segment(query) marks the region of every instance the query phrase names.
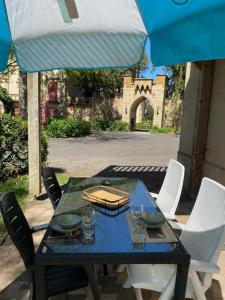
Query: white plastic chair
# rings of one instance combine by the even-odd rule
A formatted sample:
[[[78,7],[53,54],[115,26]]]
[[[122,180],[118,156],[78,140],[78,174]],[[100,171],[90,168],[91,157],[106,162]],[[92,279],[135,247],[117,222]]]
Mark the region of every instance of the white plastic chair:
[[[175,214],[180,198],[182,190],[184,178],[185,169],[183,165],[177,161],[172,159],[169,162],[167,172],[161,188],[159,193],[160,194],[150,193],[153,198],[156,198],[156,202],[159,207],[164,214],[167,219],[174,220],[175,218]]]
[[[159,194],[151,193],[150,193],[152,197],[156,199],[156,202],[159,207],[167,219],[172,220],[176,219],[175,218],[175,214],[180,198],[182,190],[184,178],[185,169],[183,165],[177,161],[172,159],[169,162],[166,174],[161,188]],[[125,263],[118,266],[117,272],[123,272],[126,267]]]
[[[213,274],[220,271],[217,262],[225,241],[225,187],[218,183],[205,177],[202,182],[196,202],[190,217],[186,225],[171,222],[175,228],[182,229],[182,233],[180,238],[183,244],[191,256],[191,261],[188,278],[186,296],[188,298],[200,300],[206,300],[205,293],[211,285]],[[141,290],[142,288],[161,292],[160,300],[169,300],[173,296],[176,274],[176,265],[128,265],[128,278],[123,287],[134,287],[137,300],[142,300]]]

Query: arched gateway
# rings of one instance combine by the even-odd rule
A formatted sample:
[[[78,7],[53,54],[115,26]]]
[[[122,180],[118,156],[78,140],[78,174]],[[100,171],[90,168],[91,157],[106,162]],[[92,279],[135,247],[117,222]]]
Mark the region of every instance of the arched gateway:
[[[128,123],[131,131],[135,130],[136,124],[141,122],[145,112],[147,106],[151,105],[154,110],[153,125],[155,126],[162,127],[163,125],[164,108],[165,102],[165,96],[167,89],[167,77],[164,75],[158,75],[156,81],[154,81],[151,79],[139,78],[133,80],[131,74],[127,74],[124,76],[123,91],[123,101],[122,120]]]

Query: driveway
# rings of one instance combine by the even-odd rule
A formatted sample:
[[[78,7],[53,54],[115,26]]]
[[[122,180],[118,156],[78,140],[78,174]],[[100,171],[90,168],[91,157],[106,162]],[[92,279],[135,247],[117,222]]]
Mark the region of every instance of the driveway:
[[[104,132],[100,133],[96,133],[90,136],[82,138],[54,139],[50,139],[49,144],[49,156],[48,158],[50,167],[60,168],[75,176],[93,176],[111,165],[124,166],[166,166],[170,158],[176,158],[179,145],[179,137],[172,135],[157,135],[146,132],[112,132]]]

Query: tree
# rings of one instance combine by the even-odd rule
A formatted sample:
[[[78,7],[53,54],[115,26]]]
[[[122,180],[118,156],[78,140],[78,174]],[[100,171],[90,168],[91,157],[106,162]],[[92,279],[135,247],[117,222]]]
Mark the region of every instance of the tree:
[[[144,118],[148,120],[148,122],[152,124],[154,115],[154,109],[152,105],[149,105],[147,108]]]
[[[133,76],[133,78],[138,78],[140,77],[140,73],[146,70],[148,66],[150,61],[149,62],[149,58],[146,52],[147,51],[145,51],[142,56],[140,63],[141,64],[137,64],[139,65],[135,67],[129,69],[131,72]]]
[[[184,96],[185,83],[186,65],[187,64],[182,64],[178,65],[174,65],[170,67],[172,75],[171,77],[170,84],[170,92],[173,99],[176,98],[182,100]]]
[[[0,86],[0,102],[1,100],[4,106],[4,109],[6,113],[11,113],[13,108],[13,100],[9,95],[6,89]]]
[[[175,65],[171,66],[171,70],[172,76],[170,82],[169,92],[171,96],[171,102],[172,100],[171,107],[170,118],[172,122],[172,126],[173,126],[177,132],[181,125],[182,113],[182,101],[184,96],[185,84],[186,64],[182,64],[178,65]]]
[[[84,71],[66,71],[66,75],[69,82],[71,82],[76,87],[84,91],[84,96],[89,97],[93,94],[97,94],[100,98],[110,97],[114,97],[120,93],[123,85],[123,76],[127,69],[113,69],[111,70]],[[149,64],[149,60],[146,52],[144,52],[143,56],[140,63],[137,67],[129,68],[132,73],[133,77],[140,77],[140,72],[145,70]]]
[[[66,71],[66,75],[68,80],[73,83],[73,85],[80,89],[84,91],[84,95],[87,97],[91,97],[94,93],[103,98],[106,97],[113,97],[120,93],[121,91],[123,81],[122,80],[124,72],[123,70],[99,70],[97,71]]]

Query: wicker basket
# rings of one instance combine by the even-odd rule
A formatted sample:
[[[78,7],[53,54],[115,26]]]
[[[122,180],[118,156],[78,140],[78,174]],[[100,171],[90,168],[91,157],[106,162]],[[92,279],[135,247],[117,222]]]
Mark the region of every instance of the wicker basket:
[[[83,199],[84,199],[95,204],[98,204],[104,207],[113,208],[115,209],[124,205],[128,203],[128,199],[129,195],[128,193],[121,190],[106,186],[105,186],[99,185],[101,186],[97,186],[89,188],[84,191],[83,192]]]

